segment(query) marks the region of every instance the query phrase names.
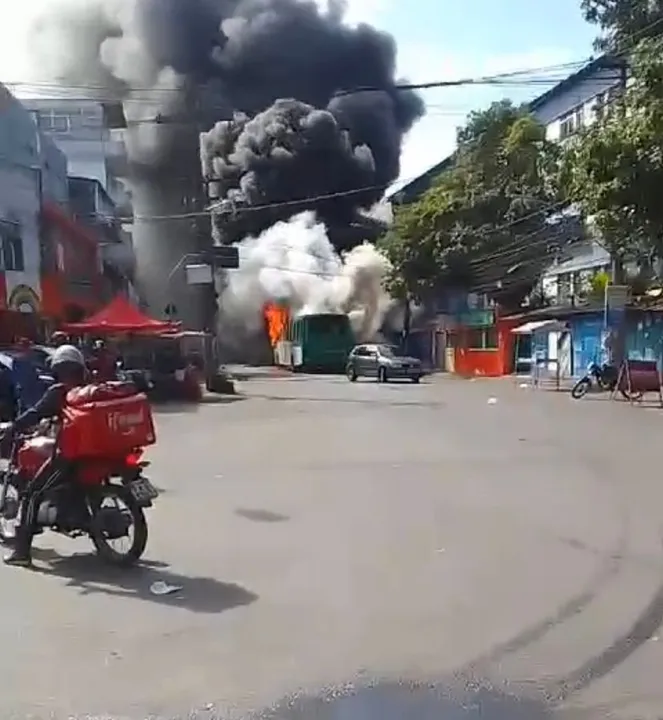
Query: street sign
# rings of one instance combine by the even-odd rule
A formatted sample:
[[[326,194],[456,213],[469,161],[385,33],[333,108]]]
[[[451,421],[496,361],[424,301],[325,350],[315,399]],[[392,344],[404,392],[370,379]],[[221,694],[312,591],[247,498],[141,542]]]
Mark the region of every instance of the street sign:
[[[239,255],[238,248],[233,245],[216,245],[211,249],[210,254],[211,262],[214,267],[218,269],[239,269]]]
[[[491,309],[486,310],[478,309],[473,310],[469,310],[459,315],[458,320],[459,325],[463,325],[472,328],[491,326],[495,324],[495,312]]]
[[[209,285],[214,282],[214,278],[212,266],[208,264],[189,264],[185,266],[186,280],[188,285]]]
[[[613,310],[624,309],[628,301],[629,293],[629,287],[624,285],[617,285],[607,284],[605,290],[605,300],[606,308]]]

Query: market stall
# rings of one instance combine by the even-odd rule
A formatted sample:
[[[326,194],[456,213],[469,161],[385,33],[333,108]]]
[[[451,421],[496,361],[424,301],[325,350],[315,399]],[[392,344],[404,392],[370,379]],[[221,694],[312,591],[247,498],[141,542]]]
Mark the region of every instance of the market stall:
[[[553,379],[556,386],[559,390],[562,376],[570,373],[570,353],[571,349],[569,329],[565,322],[550,319],[526,322],[512,329],[512,334],[516,336],[515,349],[515,360],[516,376],[524,370],[530,377],[533,386],[538,388],[544,378]],[[525,354],[521,351],[526,349]]]
[[[81,335],[154,335],[178,331],[180,327],[179,323],[157,320],[143,313],[125,298],[118,296],[108,306],[81,322],[66,324],[62,329],[66,332]]]
[[[67,324],[62,328],[66,333],[93,338],[101,336],[112,339],[113,349],[121,363],[122,370],[129,378],[140,374],[151,386],[150,393],[153,398],[167,400],[176,399],[198,401],[202,395],[200,374],[182,351],[180,323],[157,320],[146,315],[124,298],[118,296],[104,309],[81,322]]]

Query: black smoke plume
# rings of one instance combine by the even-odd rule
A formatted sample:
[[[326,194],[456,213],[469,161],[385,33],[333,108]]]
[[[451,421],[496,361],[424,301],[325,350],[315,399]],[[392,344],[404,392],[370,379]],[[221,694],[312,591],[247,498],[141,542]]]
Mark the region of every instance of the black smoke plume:
[[[352,224],[359,208],[369,208],[398,174],[402,138],[423,113],[423,102],[414,92],[397,90],[395,75],[396,47],[392,37],[367,25],[349,27],[343,23],[342,4],[331,0],[325,12],[311,0],[57,0],[36,27],[34,39],[35,66],[43,69],[40,79],[59,82],[77,96],[83,95],[122,102],[126,118],[130,176],[135,182],[193,188],[200,184],[201,171],[233,209],[288,202],[277,211],[253,213],[249,229],[254,232],[303,209],[301,202],[312,196],[347,193],[314,206],[332,224]],[[136,241],[139,265],[158,263],[158,228],[150,233],[145,225]],[[172,211],[168,206],[133,206],[137,215],[165,215]],[[171,191],[139,193],[142,199],[173,196]],[[347,94],[349,90],[368,87],[375,91]],[[183,253],[194,245],[182,238]],[[149,250],[141,260],[140,244]]]

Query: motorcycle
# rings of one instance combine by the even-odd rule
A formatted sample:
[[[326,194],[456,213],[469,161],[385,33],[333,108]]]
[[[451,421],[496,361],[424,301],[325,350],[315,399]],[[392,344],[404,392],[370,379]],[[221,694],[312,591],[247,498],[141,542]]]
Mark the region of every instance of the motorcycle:
[[[571,394],[574,399],[580,399],[586,395],[589,391],[606,392],[614,392],[617,387],[619,376],[619,371],[615,366],[605,363],[601,365],[593,361],[589,366],[585,375],[579,379],[572,389]],[[640,398],[642,393],[634,392],[630,392],[626,389],[620,387],[620,392],[625,399],[630,400],[636,400]]]
[[[159,493],[143,474],[150,462],[143,460],[143,449],[138,448],[121,459],[78,461],[68,463],[69,478],[63,483],[46,492],[38,509],[37,533],[47,529],[72,539],[87,535],[91,540],[99,557],[109,564],[125,567],[135,564],[145,551],[148,537],[148,528],[144,510],[152,506]],[[11,544],[14,540],[20,504],[28,484],[46,461],[55,454],[57,443],[57,429],[52,426],[41,428],[34,433],[16,436],[0,474],[0,542]],[[112,543],[129,537],[133,527],[133,535],[127,550],[116,550]],[[0,424],[0,434],[7,432],[11,424]]]

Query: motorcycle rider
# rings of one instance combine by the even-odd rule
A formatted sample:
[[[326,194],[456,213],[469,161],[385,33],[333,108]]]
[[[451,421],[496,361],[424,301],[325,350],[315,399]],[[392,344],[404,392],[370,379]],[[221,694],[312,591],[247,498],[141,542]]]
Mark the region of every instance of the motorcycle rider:
[[[54,352],[51,359],[51,366],[56,382],[48,388],[39,401],[16,419],[12,426],[11,433],[22,432],[35,426],[42,420],[56,417],[60,415],[65,404],[68,391],[77,386],[83,385],[86,380],[86,369],[84,356],[79,349],[71,345],[60,345]],[[40,504],[47,491],[66,479],[66,470],[57,454],[43,465],[28,485],[21,506],[21,520],[16,533],[16,541],[14,549],[4,560],[6,564],[21,566],[30,566],[32,541],[37,529],[37,515]]]
[[[107,345],[103,340],[97,340],[93,343],[91,356],[88,360],[88,366],[92,373],[94,378],[99,382],[103,382],[112,381],[117,379],[117,358],[114,352]]]
[[[62,331],[55,331],[50,338],[50,344],[53,348],[57,348],[63,345],[68,344],[68,339],[66,334]]]

